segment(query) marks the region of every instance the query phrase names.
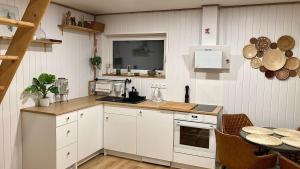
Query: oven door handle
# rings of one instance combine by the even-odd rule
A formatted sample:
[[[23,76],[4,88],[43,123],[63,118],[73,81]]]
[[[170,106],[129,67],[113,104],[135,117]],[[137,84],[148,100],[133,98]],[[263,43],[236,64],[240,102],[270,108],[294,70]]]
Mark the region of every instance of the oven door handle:
[[[191,124],[189,122],[177,121],[176,120],[176,125],[179,126],[183,126],[196,128],[200,128],[204,129],[213,130],[215,127],[215,125],[203,124],[196,123],[195,125],[195,123]]]

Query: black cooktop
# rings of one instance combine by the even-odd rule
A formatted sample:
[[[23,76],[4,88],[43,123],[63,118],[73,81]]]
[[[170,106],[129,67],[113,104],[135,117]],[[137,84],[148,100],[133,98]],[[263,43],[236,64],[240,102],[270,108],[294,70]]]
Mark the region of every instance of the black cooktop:
[[[213,112],[216,108],[218,106],[214,105],[210,105],[198,104],[193,110],[200,112]]]

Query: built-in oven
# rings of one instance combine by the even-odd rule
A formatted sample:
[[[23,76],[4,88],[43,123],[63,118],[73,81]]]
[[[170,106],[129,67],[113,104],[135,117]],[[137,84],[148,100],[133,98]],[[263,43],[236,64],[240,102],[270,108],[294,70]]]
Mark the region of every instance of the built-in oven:
[[[214,130],[216,128],[217,120],[216,118],[204,115],[198,114],[175,114],[175,118],[174,123],[175,127],[174,134],[174,152],[179,153],[203,157],[211,158],[215,158],[216,144]]]

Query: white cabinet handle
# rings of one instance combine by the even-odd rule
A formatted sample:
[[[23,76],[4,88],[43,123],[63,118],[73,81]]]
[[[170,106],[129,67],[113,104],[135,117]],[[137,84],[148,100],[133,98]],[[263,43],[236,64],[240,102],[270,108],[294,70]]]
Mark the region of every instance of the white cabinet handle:
[[[69,135],[70,134],[70,130],[68,130],[66,134]]]
[[[82,113],[81,112],[80,117],[83,117],[84,114]]]
[[[70,117],[67,117],[66,119],[67,123],[70,119]]]
[[[67,155],[68,156],[72,153],[68,152]]]
[[[110,117],[106,117],[106,120],[110,119],[108,118]]]
[[[140,116],[142,116],[142,111],[139,112]]]

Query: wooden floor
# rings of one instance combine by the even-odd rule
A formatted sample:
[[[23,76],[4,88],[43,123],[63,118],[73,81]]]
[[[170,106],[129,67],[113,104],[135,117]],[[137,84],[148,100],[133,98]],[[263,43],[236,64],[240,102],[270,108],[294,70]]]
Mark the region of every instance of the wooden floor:
[[[170,169],[170,167],[167,167],[150,164],[122,158],[111,156],[98,156],[96,157],[84,164],[79,167],[79,169]]]

